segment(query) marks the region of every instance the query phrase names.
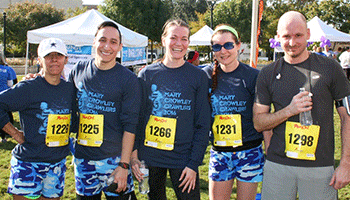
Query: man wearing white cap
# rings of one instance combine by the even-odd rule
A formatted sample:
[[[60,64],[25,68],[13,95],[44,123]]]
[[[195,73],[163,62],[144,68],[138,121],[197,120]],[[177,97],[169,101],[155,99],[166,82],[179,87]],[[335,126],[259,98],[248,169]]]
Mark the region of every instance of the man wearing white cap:
[[[39,62],[43,69],[43,75],[39,76],[34,79],[20,82],[16,86],[5,91],[0,94],[0,127],[18,142],[12,152],[11,167],[11,171],[8,189],[8,193],[12,194],[15,199],[51,199],[58,200],[63,195],[66,166],[65,167],[66,157],[70,152],[68,143],[72,105],[74,94],[74,88],[72,84],[67,82],[61,78],[61,73],[67,61],[67,51],[64,43],[60,39],[52,38],[42,40],[38,48]],[[20,119],[22,130],[16,129],[9,121],[8,115],[4,115],[9,111],[19,111]]]

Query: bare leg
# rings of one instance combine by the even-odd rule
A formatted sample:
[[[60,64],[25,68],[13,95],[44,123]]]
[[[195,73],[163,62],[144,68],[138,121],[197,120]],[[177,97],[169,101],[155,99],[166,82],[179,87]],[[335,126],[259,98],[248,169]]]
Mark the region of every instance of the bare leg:
[[[237,179],[237,200],[255,200],[257,192],[258,183],[253,183],[238,181]]]
[[[230,198],[234,181],[234,179],[227,181],[215,181],[209,180],[209,196],[210,200],[230,200]]]

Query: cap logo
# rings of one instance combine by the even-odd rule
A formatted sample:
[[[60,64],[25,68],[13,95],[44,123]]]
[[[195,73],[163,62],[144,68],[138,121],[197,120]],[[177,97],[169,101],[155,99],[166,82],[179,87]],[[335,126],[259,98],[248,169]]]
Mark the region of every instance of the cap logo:
[[[47,55],[53,52],[56,52],[61,54],[67,56],[67,50],[65,45],[61,39],[55,38],[46,38],[40,42],[38,49],[38,56],[42,58],[43,58]]]

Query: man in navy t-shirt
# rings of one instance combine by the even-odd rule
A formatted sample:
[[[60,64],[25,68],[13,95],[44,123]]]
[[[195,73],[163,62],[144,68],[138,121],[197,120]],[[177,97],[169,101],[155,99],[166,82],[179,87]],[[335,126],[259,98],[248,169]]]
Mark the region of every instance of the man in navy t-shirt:
[[[136,199],[131,171],[129,167],[130,157],[133,147],[135,138],[136,126],[138,122],[141,94],[140,87],[136,75],[115,61],[118,53],[122,49],[121,34],[117,25],[112,22],[103,22],[98,28],[93,44],[93,47],[96,53],[95,58],[89,61],[79,62],[72,70],[68,80],[75,84],[77,99],[77,111],[79,114],[79,123],[76,123],[77,138],[75,148],[75,172],[77,199],[101,199],[101,193],[104,192],[108,199],[118,199],[122,198],[131,199]],[[116,189],[109,190],[108,186],[112,181],[118,185]]]

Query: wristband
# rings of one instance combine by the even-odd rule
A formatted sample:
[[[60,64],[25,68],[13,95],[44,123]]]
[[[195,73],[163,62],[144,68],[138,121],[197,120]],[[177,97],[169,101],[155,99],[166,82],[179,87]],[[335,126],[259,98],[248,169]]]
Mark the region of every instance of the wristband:
[[[124,162],[119,162],[118,165],[119,166],[124,169],[129,169],[129,164]]]

